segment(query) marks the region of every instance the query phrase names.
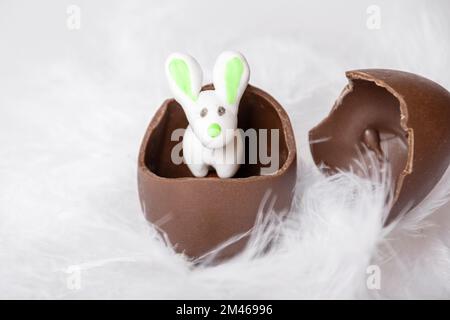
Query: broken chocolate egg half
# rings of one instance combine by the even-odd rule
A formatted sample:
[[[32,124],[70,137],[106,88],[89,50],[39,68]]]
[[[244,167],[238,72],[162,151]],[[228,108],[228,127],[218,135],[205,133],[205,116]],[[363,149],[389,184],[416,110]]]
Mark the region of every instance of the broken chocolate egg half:
[[[392,187],[392,206],[386,223],[390,222],[401,213],[406,212],[421,202],[442,177],[450,162],[450,93],[444,88],[432,81],[418,75],[401,71],[382,69],[353,70],[345,73],[349,81],[327,118],[309,132],[311,153],[316,164],[329,174],[339,171],[351,171],[365,177],[372,174],[370,169],[382,167],[381,162],[387,163],[391,173],[390,183]],[[380,165],[374,166],[373,158]]]
[[[155,114],[149,125],[141,145],[138,162],[138,187],[140,200],[145,217],[164,235],[176,251],[184,254],[191,258],[199,258],[236,236],[243,236],[222,249],[216,256],[217,260],[228,258],[242,250],[248,240],[248,233],[254,225],[259,213],[271,207],[274,212],[281,213],[289,210],[292,202],[296,180],[296,146],[293,131],[287,114],[278,102],[264,91],[249,85],[246,89],[239,105],[238,118],[238,129],[255,129],[278,130],[278,160],[277,165],[271,172],[261,169],[266,168],[268,164],[258,158],[256,162],[248,159],[249,141],[245,139],[246,151],[246,159],[234,177],[225,179],[218,178],[214,172],[203,178],[194,177],[184,163],[177,164],[171,159],[173,149],[181,141],[172,139],[172,133],[177,129],[185,129],[189,123],[180,105],[173,99],[166,100]],[[268,150],[272,150],[272,136],[268,133],[267,140],[261,141],[260,136],[255,136],[258,141],[268,145]],[[202,90],[212,90],[214,86],[208,85]]]

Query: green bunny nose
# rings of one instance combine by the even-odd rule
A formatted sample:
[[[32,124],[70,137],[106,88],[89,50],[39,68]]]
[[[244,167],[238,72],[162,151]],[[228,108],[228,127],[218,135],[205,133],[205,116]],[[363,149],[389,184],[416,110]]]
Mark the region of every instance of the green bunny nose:
[[[215,123],[212,123],[208,128],[208,135],[213,138],[217,137],[221,132],[221,128],[219,124]]]

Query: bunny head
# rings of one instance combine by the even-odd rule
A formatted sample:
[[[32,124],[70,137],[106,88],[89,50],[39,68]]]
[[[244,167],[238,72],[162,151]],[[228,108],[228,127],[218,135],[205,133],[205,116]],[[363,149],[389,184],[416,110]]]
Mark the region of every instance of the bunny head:
[[[169,56],[166,62],[166,73],[170,87],[176,101],[182,106],[193,132],[204,146],[211,149],[223,147],[233,140],[237,126],[237,118],[239,103],[248,83],[250,71],[246,60],[240,53],[227,51],[222,53],[216,61],[213,72],[213,82],[215,90],[201,91],[202,83],[202,71],[197,61],[189,55],[175,53]]]

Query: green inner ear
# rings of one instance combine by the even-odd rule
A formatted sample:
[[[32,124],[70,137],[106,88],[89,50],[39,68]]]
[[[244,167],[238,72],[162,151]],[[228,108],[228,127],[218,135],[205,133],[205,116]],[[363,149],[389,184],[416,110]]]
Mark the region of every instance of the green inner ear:
[[[240,82],[244,69],[242,61],[237,57],[236,57],[227,62],[225,70],[225,84],[226,88],[227,100],[229,104],[233,104],[236,102],[237,94]]]
[[[197,101],[197,96],[193,96],[190,75],[189,68],[187,64],[184,60],[180,59],[172,59],[169,64],[169,71],[171,76],[179,88],[189,97],[194,101]]]

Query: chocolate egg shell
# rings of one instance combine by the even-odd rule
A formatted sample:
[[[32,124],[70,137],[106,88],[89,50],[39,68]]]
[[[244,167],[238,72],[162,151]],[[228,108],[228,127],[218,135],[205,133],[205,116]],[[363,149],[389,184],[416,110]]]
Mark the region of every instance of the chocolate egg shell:
[[[326,165],[328,173],[338,170],[351,170],[363,176],[363,172],[357,162],[363,160],[370,164],[370,158],[387,160],[391,168],[394,200],[387,223],[393,220],[399,213],[411,208],[423,200],[440,179],[450,163],[450,93],[439,85],[423,77],[407,72],[383,69],[367,69],[346,72],[349,83],[344,89],[328,117],[309,132],[312,157],[317,165]]]
[[[164,232],[177,252],[181,252],[192,258],[200,257],[232,237],[249,231],[253,226],[262,202],[267,192],[277,198],[273,208],[278,212],[290,209],[296,178],[296,148],[293,131],[287,114],[275,99],[265,92],[252,86],[248,86],[240,103],[238,117],[238,127],[244,130],[249,128],[258,129],[279,129],[279,168],[271,175],[260,175],[261,163],[251,164],[243,163],[234,178],[220,179],[213,172],[204,178],[194,178],[185,164],[174,164],[171,158],[171,150],[180,141],[171,141],[171,134],[175,129],[187,127],[188,123],[182,108],[172,99],[166,100],[153,117],[142,142],[138,162],[138,185],[140,200],[146,218]],[[219,257],[224,258],[234,255],[244,247],[247,236],[222,250]],[[211,90],[213,85],[208,85],[202,90]]]

